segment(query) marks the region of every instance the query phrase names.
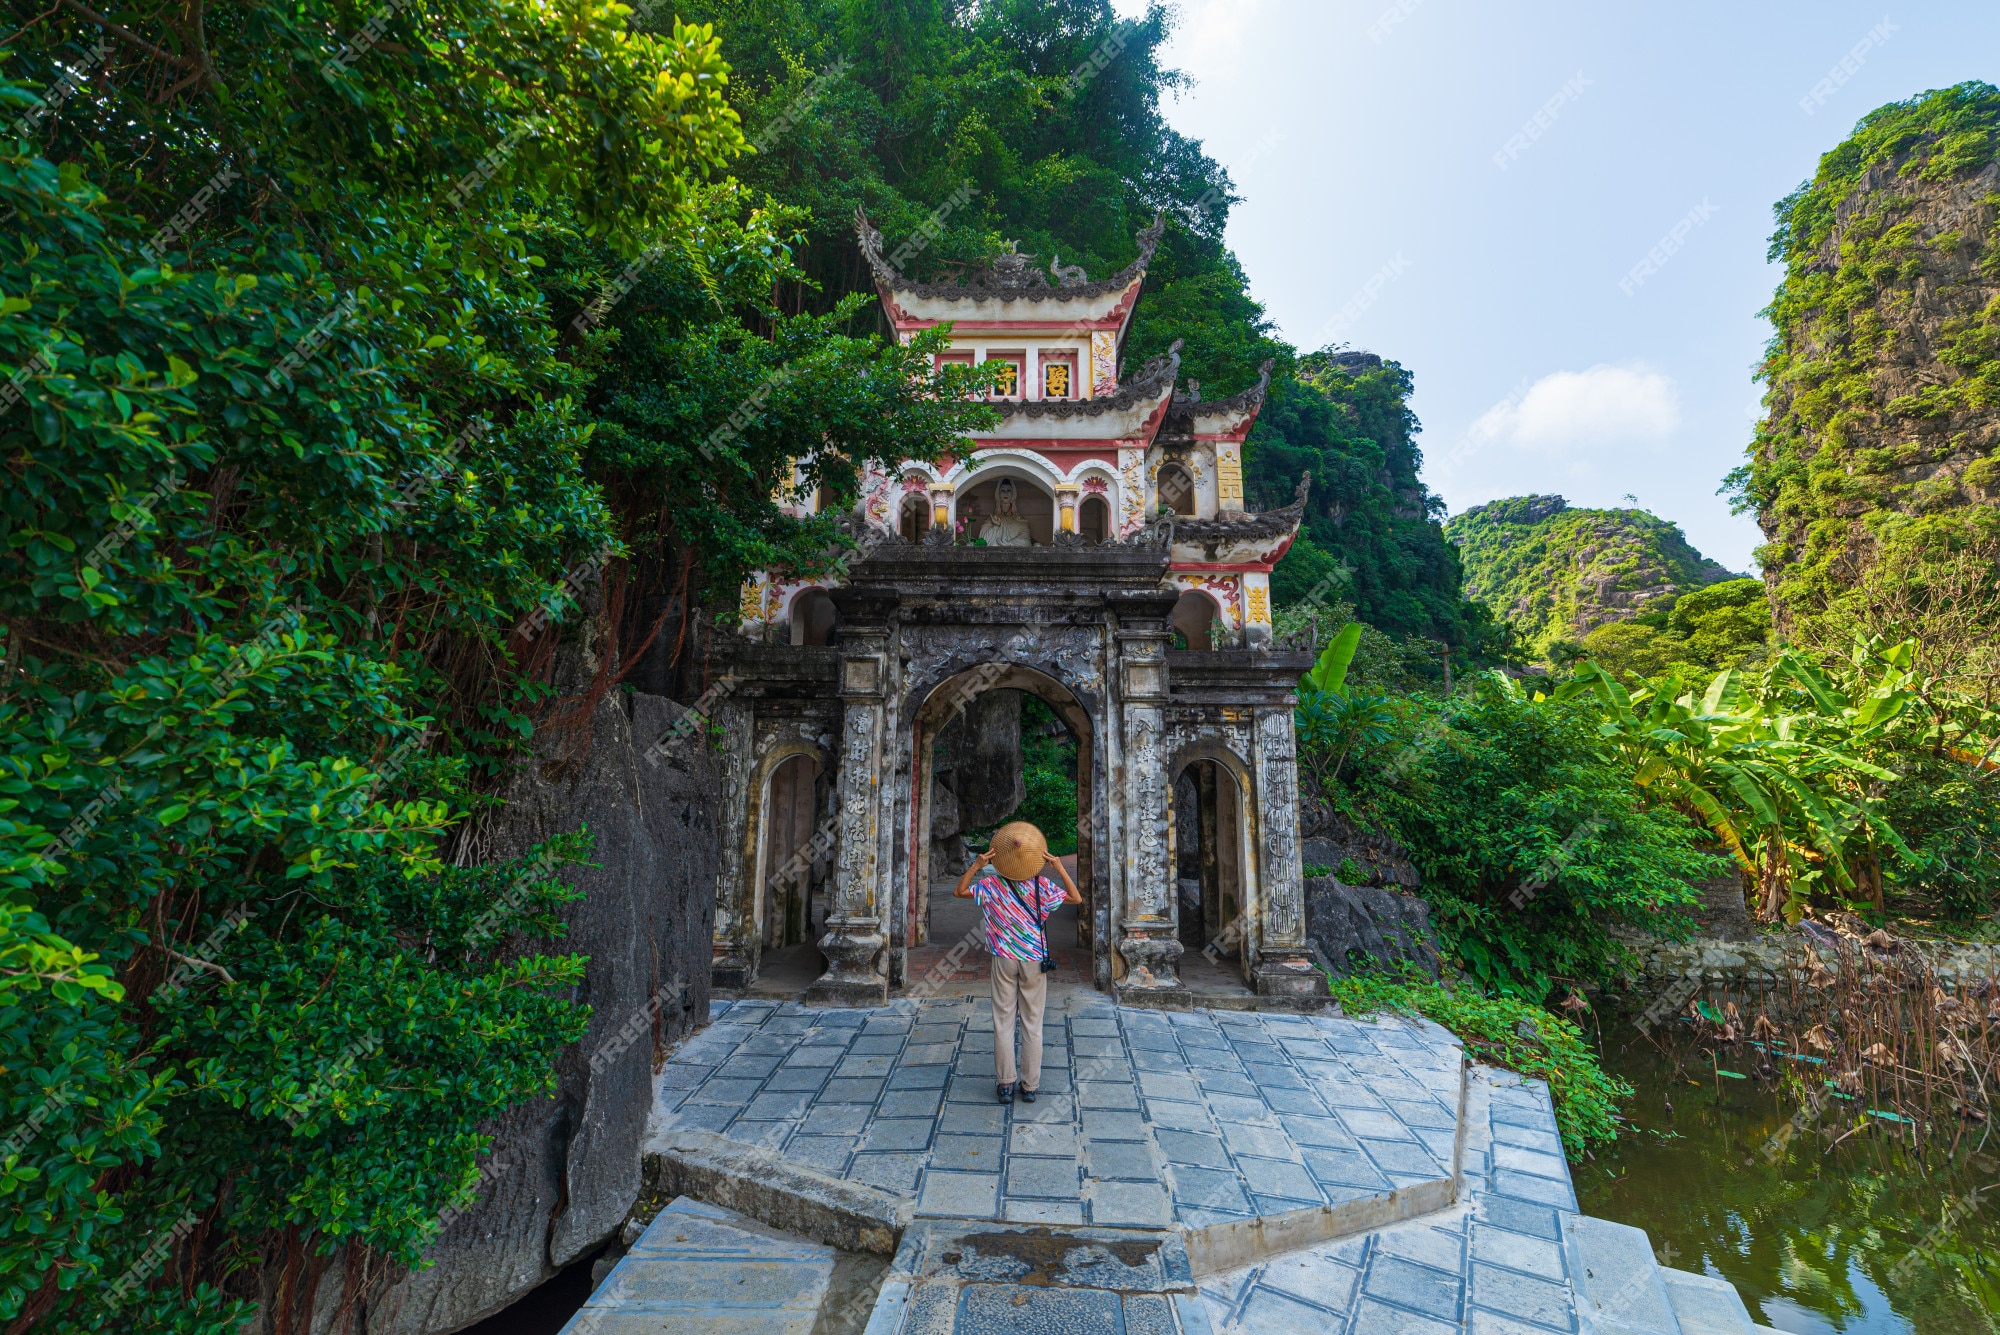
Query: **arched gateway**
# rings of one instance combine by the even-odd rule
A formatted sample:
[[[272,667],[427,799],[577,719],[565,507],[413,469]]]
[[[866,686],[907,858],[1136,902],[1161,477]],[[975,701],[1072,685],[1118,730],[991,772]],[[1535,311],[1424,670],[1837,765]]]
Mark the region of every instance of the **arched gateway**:
[[[715,929],[716,985],[748,984],[773,933],[760,883],[781,875],[788,915],[814,925],[827,968],[806,999],[817,1004],[879,1004],[905,981],[906,951],[923,942],[931,855],[932,749],[941,727],[986,690],[1025,690],[1045,700],[1078,739],[1080,938],[1093,952],[1096,983],[1135,1001],[1185,998],[1176,962],[1190,940],[1209,942],[1263,994],[1310,994],[1318,989],[1304,932],[1291,704],[1307,656],[1270,648],[1269,571],[1294,537],[1304,502],[1262,515],[1243,513],[1240,450],[1266,385],[1217,402],[1175,392],[1178,346],[1120,385],[1114,368],[1159,227],[1140,233],[1141,259],[1108,282],[1051,281],[1005,254],[983,280],[961,288],[912,285],[881,261],[878,236],[860,219],[862,243],[900,333],[954,320],[953,357],[1013,362],[999,427],[976,438],[967,457],[873,476],[849,527],[860,549],[833,588],[830,644],[791,625],[799,587],[760,574],[743,591],[743,635],[710,664],[729,686],[713,709],[729,783]],[[1209,778],[1202,831],[1223,850],[1201,932],[1184,936],[1175,860],[1174,782],[1191,764]],[[780,766],[811,755],[825,784],[824,818],[800,847],[797,811],[768,797]],[[1176,628],[1175,605],[1191,591],[1213,612],[1191,637]],[[912,541],[911,502],[921,500],[932,522]],[[773,847],[797,849],[773,870]]]

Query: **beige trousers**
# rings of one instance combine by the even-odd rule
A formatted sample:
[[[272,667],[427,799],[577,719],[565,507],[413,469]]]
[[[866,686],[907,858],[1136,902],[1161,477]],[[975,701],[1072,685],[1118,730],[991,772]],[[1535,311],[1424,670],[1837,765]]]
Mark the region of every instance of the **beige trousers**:
[[[991,977],[997,1083],[1006,1086],[1017,1081],[1014,1034],[1017,1006],[1021,1025],[1019,1084],[1032,1092],[1039,1087],[1042,1053],[1042,1031],[1047,983],[1039,961],[1022,961],[998,955],[991,957]]]

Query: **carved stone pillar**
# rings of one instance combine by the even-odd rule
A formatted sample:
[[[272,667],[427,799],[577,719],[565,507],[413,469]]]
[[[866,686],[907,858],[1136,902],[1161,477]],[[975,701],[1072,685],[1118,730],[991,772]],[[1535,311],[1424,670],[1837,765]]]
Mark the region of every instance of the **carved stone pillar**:
[[[805,1004],[825,1006],[866,1006],[887,1004],[888,979],[884,967],[888,940],[881,896],[881,774],[886,720],[887,631],[852,626],[843,631],[840,692],[843,703],[844,731],[838,775],[839,832],[832,907],[819,945],[828,962],[827,971],[806,991]]]
[[[1178,978],[1176,960],[1183,950],[1177,927],[1177,905],[1169,853],[1169,785],[1163,739],[1167,685],[1164,624],[1158,630],[1120,631],[1119,684],[1124,770],[1120,784],[1125,796],[1125,903],[1116,944],[1128,967],[1118,992],[1140,1002],[1185,1001],[1186,993]]]
[[[1261,996],[1325,997],[1326,985],[1311,956],[1306,940],[1301,859],[1298,836],[1298,810],[1293,711],[1288,704],[1259,706],[1255,712],[1254,758],[1259,842],[1258,956],[1252,971],[1253,986]]]
[[[756,977],[761,947],[755,919],[757,831],[749,826],[752,793],[750,787],[755,778],[754,705],[747,699],[729,698],[712,707],[710,720],[721,728],[722,772],[726,777],[717,830],[719,857],[712,945],[712,986],[718,989],[747,988]],[[706,746],[705,727],[676,738],[678,746]]]
[[[1059,485],[1054,489],[1059,512],[1058,531],[1073,533],[1077,531],[1077,508],[1079,496],[1079,487],[1074,485]]]
[[[951,527],[951,504],[955,489],[952,485],[939,483],[930,487],[929,494],[932,510],[931,524],[933,528],[949,531]]]

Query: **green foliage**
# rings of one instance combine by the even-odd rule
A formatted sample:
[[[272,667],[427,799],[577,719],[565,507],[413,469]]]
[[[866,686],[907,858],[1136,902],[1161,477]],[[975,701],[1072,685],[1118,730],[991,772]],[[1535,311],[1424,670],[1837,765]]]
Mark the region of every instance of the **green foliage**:
[[[1630,1085],[1604,1071],[1595,1052],[1575,1024],[1536,1005],[1507,995],[1489,995],[1467,981],[1447,987],[1405,963],[1401,974],[1365,973],[1330,981],[1330,990],[1347,1014],[1360,1018],[1382,1012],[1419,1016],[1439,1024],[1462,1040],[1468,1057],[1547,1082],[1565,1151],[1570,1160],[1580,1160],[1591,1146],[1609,1144],[1619,1134],[1619,1108],[1634,1095]]]
[[[1362,626],[1355,622],[1349,622],[1338,631],[1321,652],[1313,668],[1306,674],[1305,682],[1316,690],[1337,693],[1343,690],[1347,672],[1361,640]]]
[[[1025,794],[1023,802],[1011,818],[1029,821],[1043,832],[1051,853],[1060,856],[1077,851],[1077,741],[1040,698],[1023,692],[1021,699],[1022,760]]]
[[[921,373],[925,352],[858,336],[833,318],[770,311],[798,219],[712,177],[743,149],[718,43],[702,28],[628,34],[623,8],[452,0],[390,15],[379,46],[359,37],[368,7],[121,8],[119,37],[67,10],[24,28],[0,75],[9,138],[0,142],[0,370],[24,395],[0,414],[7,483],[0,501],[0,612],[7,672],[0,687],[0,1091],[9,1121],[0,1173],[0,1319],[45,1330],[233,1331],[269,1256],[302,1302],[308,1258],[352,1241],[379,1262],[418,1263],[444,1206],[474,1182],[494,1119],[551,1088],[556,1053],[583,1033],[582,959],[546,953],[589,836],[564,835],[510,866],[461,866],[450,841],[488,806],[550,707],[549,655],[576,609],[565,576],[622,590],[626,558],[678,557],[724,590],[747,563],[824,560],[828,534],[777,513],[769,495],[801,441],[829,443],[806,474],[840,492],[878,451],[927,458],[984,417],[958,379]],[[72,70],[84,89],[49,117],[19,117]]]
[[[1791,649],[1781,650],[1762,672],[1747,676],[1731,668],[1716,674],[1700,697],[1679,673],[1669,673],[1629,693],[1598,665],[1585,661],[1557,697],[1593,703],[1601,732],[1634,767],[1636,781],[1705,823],[1759,886],[1760,911],[1766,919],[1796,921],[1812,894],[1852,895],[1877,881],[1883,850],[1916,859],[1885,815],[1879,789],[1899,776],[1868,757],[1886,746],[1912,703],[1916,646],[1909,641],[1896,646],[1862,645],[1847,665],[1820,664]]]
[[[1466,594],[1514,627],[1527,650],[1546,658],[1559,643],[1583,638],[1593,651],[1633,663],[1661,666],[1693,651],[1685,646],[1686,630],[1661,635],[1672,599],[1720,583],[1746,585],[1692,547],[1677,526],[1638,509],[1571,509],[1559,496],[1514,497],[1470,509],[1451,518],[1443,529],[1464,562]],[[1651,612],[1661,618],[1645,631],[1611,627]],[[1664,589],[1669,595],[1642,605],[1635,600],[1645,591]]]
[[[1319,688],[1309,684],[1310,677],[1298,687],[1294,719],[1301,752],[1310,773],[1321,788],[1338,781],[1348,756],[1371,754],[1390,740],[1395,718],[1388,698]]]
[[[1727,481],[1741,508],[1755,510],[1770,541],[1760,553],[1787,634],[1806,645],[1842,645],[1859,620],[1869,633],[1898,637],[1909,629],[1870,621],[1878,607],[1867,585],[1874,566],[1960,541],[1995,518],[1992,435],[2000,414],[2000,251],[1990,244],[2000,212],[2000,193],[1975,183],[2000,157],[2000,89],[1974,80],[1879,108],[1862,118],[1848,138],[1822,157],[1811,180],[1777,204],[1770,255],[1786,272],[1766,312],[1774,332],[1759,374],[1766,386],[1766,414],[1744,464]],[[1979,620],[1991,625],[2000,603],[1989,588],[1976,608]]]
[[[1724,581],[1668,598],[1659,610],[1599,626],[1585,636],[1574,657],[1588,656],[1618,678],[1658,676],[1673,668],[1696,671],[1746,666],[1764,657],[1771,635],[1770,609],[1761,580],[1747,578]],[[1567,668],[1569,662],[1556,662],[1558,641],[1549,646],[1551,664]]]
[[[1273,574],[1274,600],[1280,608],[1311,598],[1346,601],[1361,620],[1392,635],[1447,641],[1463,661],[1493,653],[1498,646],[1489,617],[1460,596],[1458,558],[1438,526],[1443,503],[1425,491],[1417,475],[1422,458],[1414,440],[1418,422],[1408,405],[1414,379],[1402,366],[1369,354],[1323,351],[1299,359],[1294,375],[1277,380],[1245,447],[1246,488],[1254,509],[1288,504],[1301,473],[1311,472],[1313,481],[1301,534]]]
[[[1558,983],[1608,980],[1624,958],[1605,928],[1612,923],[1675,931],[1680,911],[1697,900],[1692,883],[1711,871],[1716,860],[1698,850],[1699,828],[1672,810],[1645,804],[1628,767],[1602,750],[1587,709],[1525,696],[1502,675],[1476,678],[1453,697],[1415,696],[1391,704],[1388,740],[1354,752],[1352,777],[1326,786],[1337,806],[1366,827],[1388,829],[1410,850],[1444,953],[1492,993],[1539,1001]],[[1311,766],[1313,745],[1302,731],[1301,754]]]

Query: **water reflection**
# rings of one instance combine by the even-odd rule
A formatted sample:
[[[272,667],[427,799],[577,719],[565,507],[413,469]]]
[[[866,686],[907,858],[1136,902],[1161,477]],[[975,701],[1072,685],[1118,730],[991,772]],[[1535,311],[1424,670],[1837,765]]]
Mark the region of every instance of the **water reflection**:
[[[1796,1093],[1784,1093],[1746,1044],[1723,1049],[1720,1060],[1684,1041],[1665,1052],[1621,1022],[1606,1020],[1605,1064],[1639,1090],[1627,1113],[1636,1127],[1614,1147],[1573,1170],[1583,1211],[1647,1229],[1663,1264],[1723,1277],[1735,1285],[1758,1322],[1795,1335],[1968,1335],[2000,1331],[2000,1139],[1978,1123],[1942,1122],[1935,1147],[1914,1148],[1909,1130],[1868,1116],[1862,1101],[1828,1101],[1822,1114],[1785,1142],[1773,1143],[1802,1104]],[[1966,1202],[1943,1229],[1938,1227],[1954,1200]],[[1899,1268],[1898,1263],[1920,1246],[1928,1253]]]

